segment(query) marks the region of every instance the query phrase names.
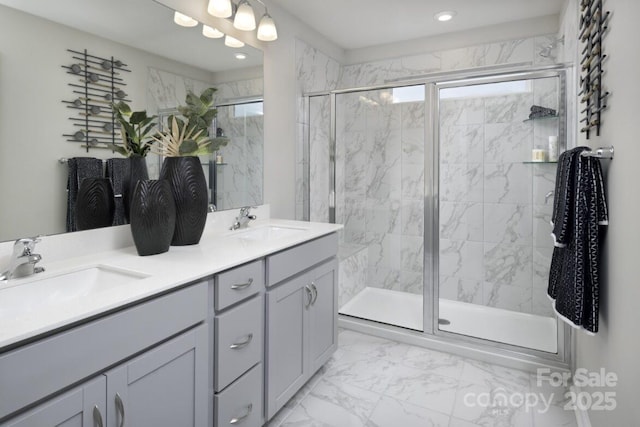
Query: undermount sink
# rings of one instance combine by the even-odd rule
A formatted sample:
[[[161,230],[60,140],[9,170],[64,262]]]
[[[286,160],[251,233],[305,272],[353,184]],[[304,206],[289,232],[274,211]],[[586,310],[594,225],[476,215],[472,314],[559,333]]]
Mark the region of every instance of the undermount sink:
[[[0,317],[9,316],[21,317],[42,309],[72,302],[96,295],[147,277],[144,273],[102,265],[93,266],[58,274],[48,275],[44,273],[9,282],[5,285],[0,284]]]
[[[275,226],[263,226],[255,228],[241,231],[237,236],[238,238],[249,241],[266,241],[289,237],[296,235],[307,230],[302,228]]]

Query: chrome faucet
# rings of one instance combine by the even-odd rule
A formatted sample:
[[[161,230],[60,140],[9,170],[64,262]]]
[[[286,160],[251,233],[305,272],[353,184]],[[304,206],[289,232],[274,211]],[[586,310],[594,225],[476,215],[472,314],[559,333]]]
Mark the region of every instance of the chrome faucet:
[[[39,236],[32,238],[22,238],[15,241],[13,248],[13,252],[7,270],[0,274],[0,281],[6,281],[10,279],[25,277],[45,271],[44,267],[36,267],[36,264],[42,260],[42,255],[33,253],[36,243],[40,242]]]
[[[232,226],[230,228],[231,230],[235,230],[246,227],[250,220],[254,220],[257,218],[256,215],[251,215],[250,212],[251,207],[247,206],[240,209],[240,212]]]

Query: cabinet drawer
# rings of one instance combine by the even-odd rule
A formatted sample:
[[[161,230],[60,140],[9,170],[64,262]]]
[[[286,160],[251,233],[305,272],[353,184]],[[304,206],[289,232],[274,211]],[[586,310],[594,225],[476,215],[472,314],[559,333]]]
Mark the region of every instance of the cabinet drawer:
[[[331,257],[337,255],[338,243],[338,237],[336,233],[330,234],[272,255],[267,258],[267,286],[272,286]]]
[[[262,363],[255,366],[248,372],[231,385],[223,392],[214,396],[215,427],[221,427],[235,425],[243,427],[258,427],[262,425],[262,392],[263,388],[262,381]]]
[[[222,390],[251,367],[261,361],[263,349],[263,297],[259,296],[238,306],[223,314],[216,317],[214,321],[215,358],[214,363],[214,387],[217,392]]]
[[[264,274],[263,261],[259,260],[235,268],[219,274],[215,276],[214,290],[214,304],[216,310],[221,310],[235,303],[245,299],[259,292],[264,286]]]

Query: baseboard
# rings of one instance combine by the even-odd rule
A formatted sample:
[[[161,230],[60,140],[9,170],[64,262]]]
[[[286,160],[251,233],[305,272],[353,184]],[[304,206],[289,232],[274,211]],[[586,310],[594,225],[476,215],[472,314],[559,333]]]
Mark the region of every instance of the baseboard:
[[[574,408],[577,424],[578,427],[592,427],[590,420],[589,415],[587,410],[578,408],[578,405],[574,405],[575,409]],[[571,392],[574,393],[574,396],[580,396],[581,388],[577,386],[573,385],[570,388]]]

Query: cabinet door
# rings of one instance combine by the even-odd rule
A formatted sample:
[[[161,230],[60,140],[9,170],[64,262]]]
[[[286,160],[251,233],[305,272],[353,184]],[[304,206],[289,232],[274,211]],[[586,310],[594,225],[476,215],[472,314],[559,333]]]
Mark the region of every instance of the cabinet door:
[[[266,317],[267,321],[266,379],[267,385],[267,418],[270,419],[298,390],[305,383],[307,368],[306,348],[308,336],[305,332],[307,327],[307,318],[306,314],[310,297],[307,286],[308,282],[308,276],[304,275],[288,281],[267,293]]]
[[[105,412],[106,381],[104,377],[100,376],[58,397],[51,399],[22,415],[0,424],[3,427],[32,427],[36,426],[43,427],[98,427],[106,425]]]
[[[204,427],[207,423],[208,414],[207,399],[208,389],[207,385],[208,371],[207,335],[205,325],[201,325],[184,333],[128,362],[106,373],[107,381],[107,418],[109,427],[134,426],[159,426]]]
[[[308,312],[309,318],[309,364],[310,368],[309,375],[315,373],[330,357],[337,348],[337,302],[338,266],[336,258],[321,265],[310,272],[309,283],[313,291],[313,301]]]

